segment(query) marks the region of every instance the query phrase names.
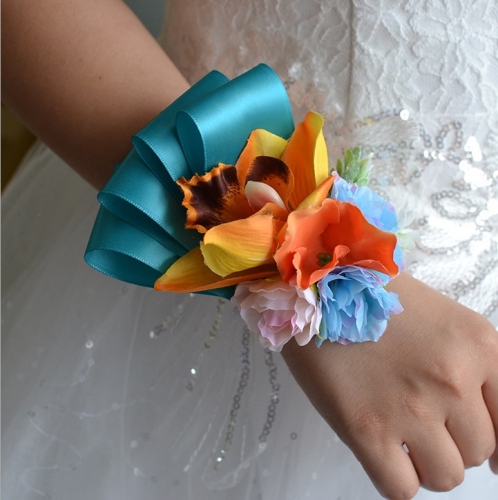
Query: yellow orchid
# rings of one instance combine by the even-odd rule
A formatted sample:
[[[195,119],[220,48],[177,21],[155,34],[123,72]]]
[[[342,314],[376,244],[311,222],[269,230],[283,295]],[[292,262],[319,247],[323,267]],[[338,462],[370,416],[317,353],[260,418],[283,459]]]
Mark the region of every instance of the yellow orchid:
[[[177,182],[185,194],[183,204],[187,209],[186,227],[196,229],[205,235],[201,244],[177,260],[155,284],[155,290],[181,292],[196,292],[233,285],[245,281],[280,275],[274,260],[279,233],[285,228],[288,215],[298,208],[321,205],[331,189],[334,177],[329,177],[326,146],[322,131],[323,119],[318,113],[309,112],[303,122],[299,124],[288,141],[262,129],[253,131],[235,166],[220,164],[203,176],[196,175],[189,181],[183,178]]]

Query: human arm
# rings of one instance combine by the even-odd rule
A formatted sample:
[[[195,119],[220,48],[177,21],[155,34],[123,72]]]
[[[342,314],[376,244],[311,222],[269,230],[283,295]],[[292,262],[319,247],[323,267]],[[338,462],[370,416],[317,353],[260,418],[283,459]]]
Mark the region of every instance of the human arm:
[[[291,342],[283,349],[283,355],[293,374],[315,407],[355,454],[381,493],[391,499],[411,499],[420,485],[436,491],[450,490],[463,480],[464,467],[479,465],[489,457],[492,469],[498,473],[498,451],[496,447],[498,424],[498,333],[485,319],[407,275],[403,274],[391,282],[390,289],[397,292],[406,311],[391,318],[388,328],[377,344],[370,342],[345,346],[325,342],[319,350],[312,342],[302,348]],[[410,450],[409,456],[402,448],[404,442]]]
[[[95,187],[100,189],[110,175],[114,164],[123,159],[131,147],[130,137],[139,130],[187,89],[188,84],[158,44],[122,0],[47,0],[39,3],[26,0],[3,0],[2,5],[2,99],[34,133]]]

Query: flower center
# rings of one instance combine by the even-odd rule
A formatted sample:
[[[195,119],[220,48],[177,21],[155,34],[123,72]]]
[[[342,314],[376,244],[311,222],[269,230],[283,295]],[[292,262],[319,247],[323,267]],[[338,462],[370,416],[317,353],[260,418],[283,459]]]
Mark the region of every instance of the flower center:
[[[318,256],[318,264],[321,268],[332,261],[332,255],[329,253],[319,253]]]

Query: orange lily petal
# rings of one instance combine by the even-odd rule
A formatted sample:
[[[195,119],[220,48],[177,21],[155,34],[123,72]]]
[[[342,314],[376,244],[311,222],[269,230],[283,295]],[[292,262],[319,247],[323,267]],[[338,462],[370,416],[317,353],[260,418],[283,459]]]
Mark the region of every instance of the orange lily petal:
[[[176,182],[184,192],[183,204],[187,209],[186,227],[196,229],[203,234],[213,226],[248,217],[254,212],[248,204],[243,187],[239,184],[235,167],[221,164],[202,176],[196,175],[188,182],[184,177]]]
[[[329,176],[308,196],[302,201],[298,207],[298,209],[304,208],[310,206],[321,206],[324,200],[328,198],[331,189],[334,182],[334,176]]]
[[[278,236],[280,245],[274,257],[283,280],[288,281],[296,275],[298,287],[305,289],[323,277],[337,265],[360,265],[393,276],[397,275],[399,271],[393,259],[393,255],[397,240],[395,235],[378,229],[367,221],[359,208],[349,203],[326,199],[320,207],[311,206],[295,211],[289,215],[284,237],[282,242],[283,229]]]
[[[340,265],[357,265],[366,267],[394,277],[399,274],[399,269],[393,259],[397,238],[395,234],[381,230],[368,222],[359,208],[349,203],[340,203],[339,207],[340,211],[341,229],[327,228],[323,234],[323,241],[326,247],[334,241],[338,244],[348,245],[350,252],[342,259]]]
[[[322,116],[313,112],[309,112],[302,123],[298,124],[281,158],[290,168],[295,177],[295,185],[289,200],[292,209],[294,209],[328,177],[328,165],[327,152],[322,130],[324,120]]]
[[[326,143],[323,133],[323,130],[320,130],[317,139],[315,147],[314,157],[315,173],[315,177],[316,185],[318,185],[322,182],[329,176],[328,159],[328,155]]]
[[[157,291],[165,291],[186,293],[187,292],[196,292],[226,287],[237,284],[244,281],[267,278],[278,274],[275,264],[260,266],[242,273],[237,273],[223,278],[211,271],[204,263],[204,259],[199,247],[196,247],[176,261],[155,283],[154,288]]]
[[[282,226],[284,222],[274,219],[271,213],[264,214],[260,212],[246,219],[235,221],[212,228],[205,235],[200,247],[206,264],[215,273],[224,277],[231,274],[253,268],[261,265],[273,263],[273,255],[276,249],[276,243],[275,236]]]
[[[319,187],[304,200],[301,203],[297,209],[298,210],[305,208],[314,206],[316,207],[321,206],[324,200],[328,198],[329,193],[334,181],[334,177],[330,176],[325,181],[321,183]],[[282,245],[284,241],[287,228],[287,222],[279,232],[276,238],[278,248]]]
[[[303,289],[308,288],[311,284],[315,283],[326,276],[332,269],[336,267],[349,252],[349,247],[342,245],[338,245],[332,250],[330,262],[322,266],[315,266],[315,269],[310,271],[308,276],[306,275],[307,267],[308,247],[301,247],[297,248],[292,257],[292,264],[296,271],[296,279],[298,286],[302,286]]]
[[[279,159],[287,146],[287,141],[284,139],[263,129],[256,129],[251,134],[244,149],[238,159],[235,166],[240,184],[244,186],[246,182],[246,176],[255,158],[261,156],[267,156]]]

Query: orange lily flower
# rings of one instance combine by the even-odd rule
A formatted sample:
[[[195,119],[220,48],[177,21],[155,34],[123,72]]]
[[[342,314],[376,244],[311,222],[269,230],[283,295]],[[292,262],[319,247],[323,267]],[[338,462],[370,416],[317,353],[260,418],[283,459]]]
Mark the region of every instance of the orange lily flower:
[[[278,237],[279,247],[274,256],[282,279],[288,283],[295,275],[299,288],[305,289],[325,276],[336,266],[356,265],[378,271],[393,277],[398,274],[399,270],[393,259],[397,238],[395,234],[380,230],[368,222],[359,208],[352,204],[326,198],[320,206],[308,206],[292,212]]]

